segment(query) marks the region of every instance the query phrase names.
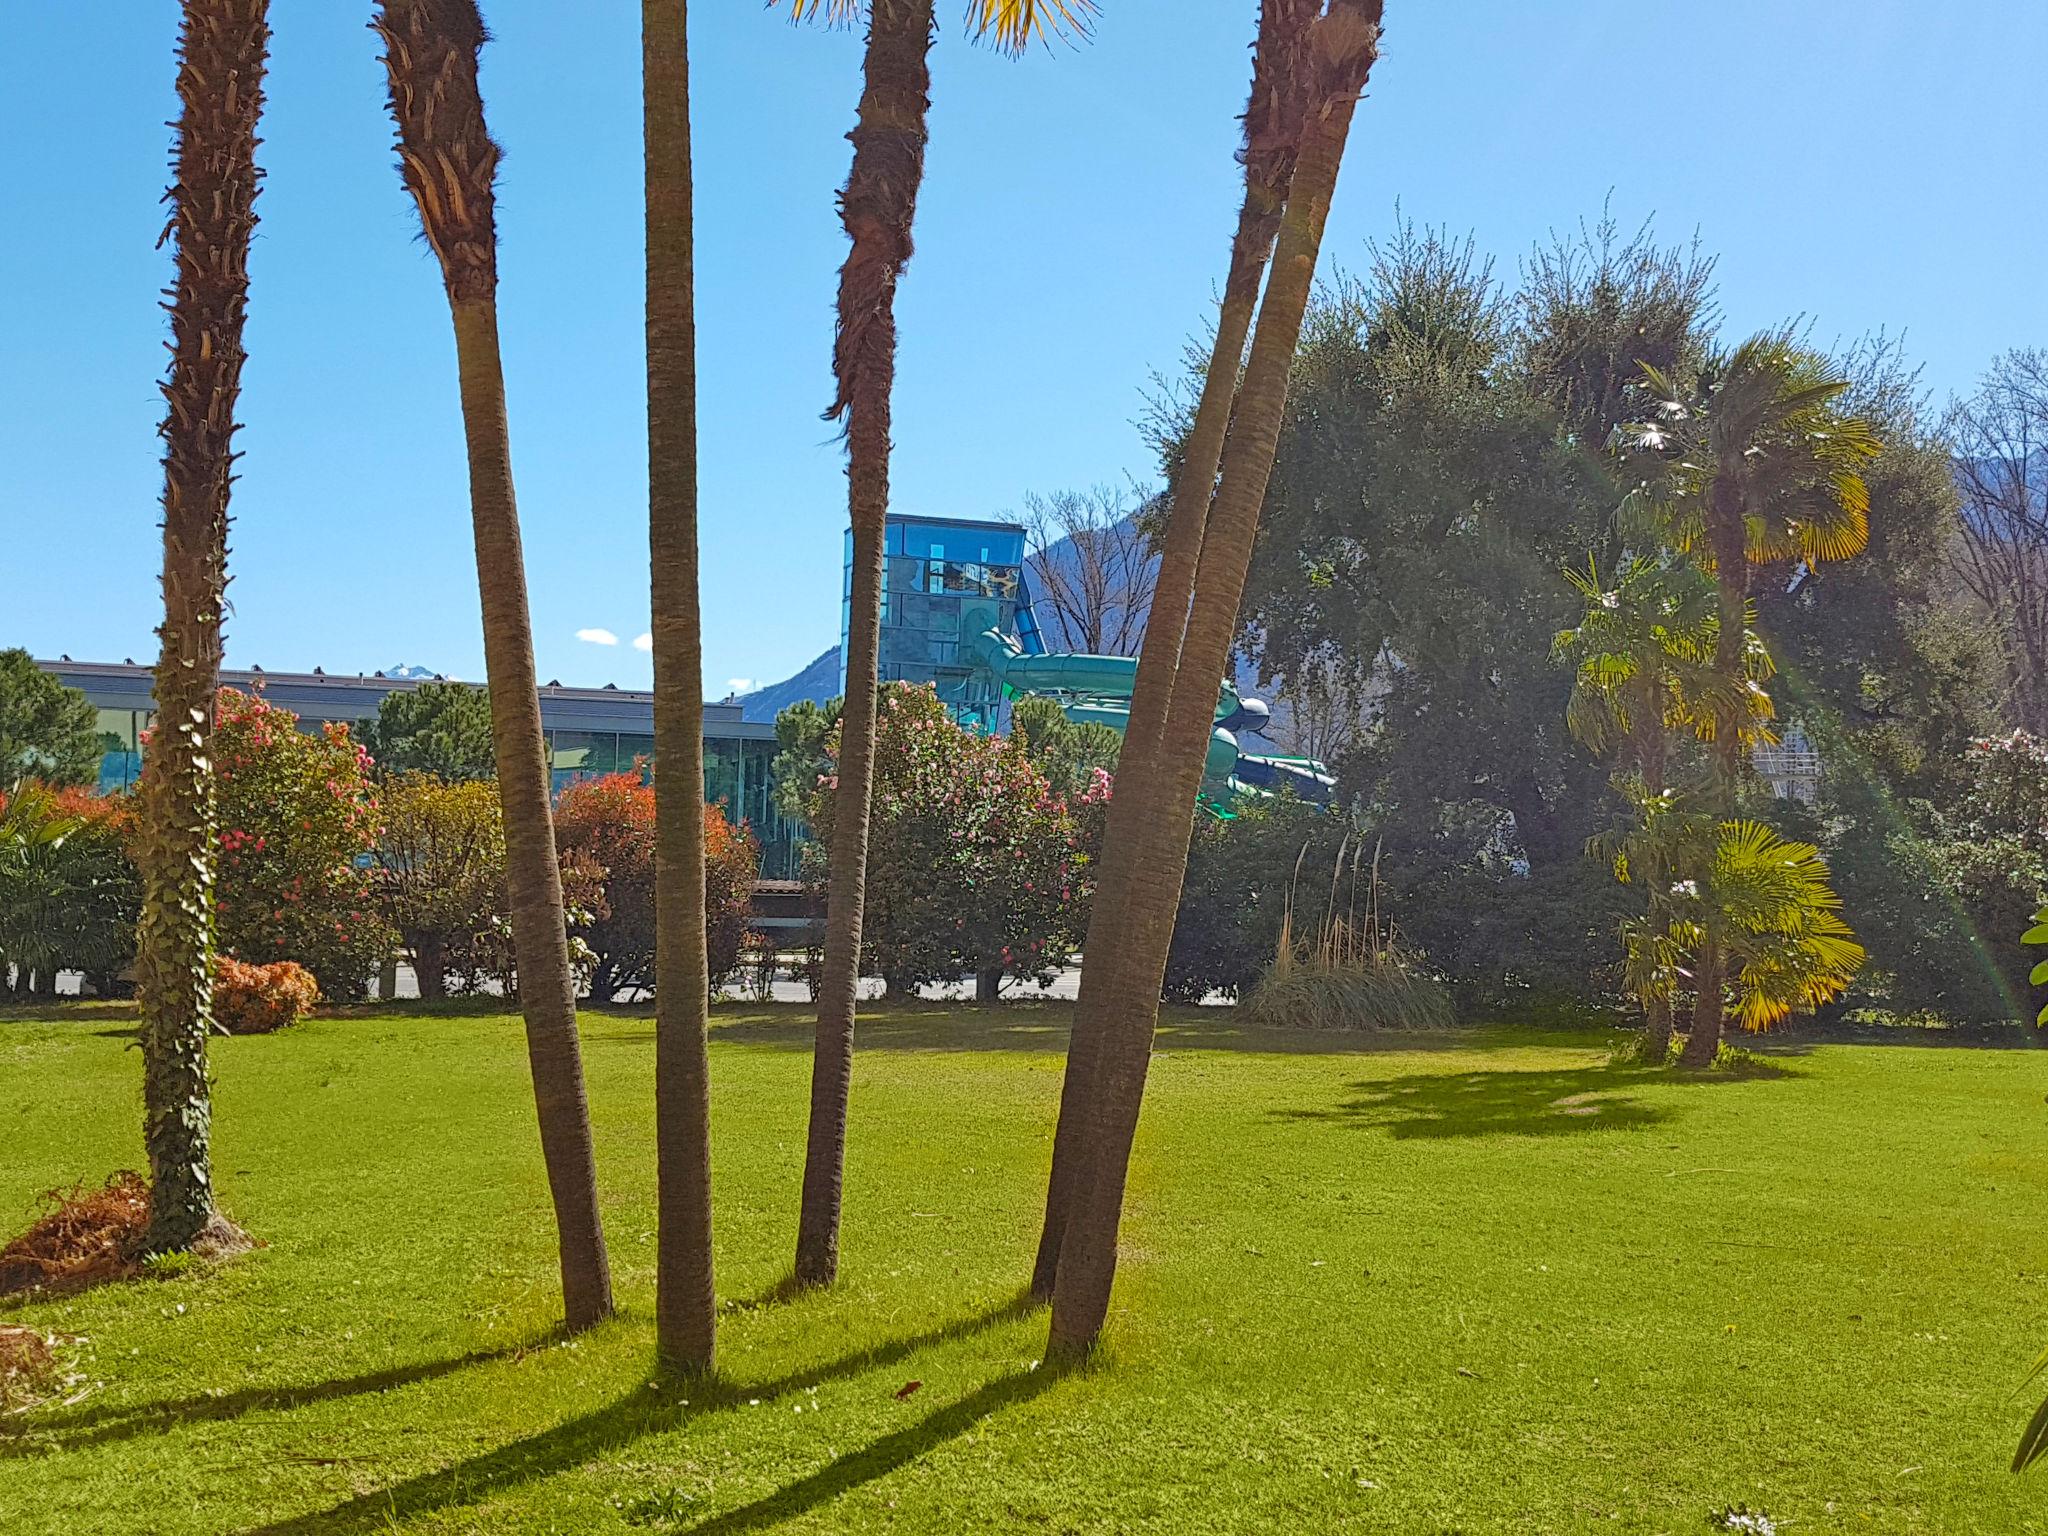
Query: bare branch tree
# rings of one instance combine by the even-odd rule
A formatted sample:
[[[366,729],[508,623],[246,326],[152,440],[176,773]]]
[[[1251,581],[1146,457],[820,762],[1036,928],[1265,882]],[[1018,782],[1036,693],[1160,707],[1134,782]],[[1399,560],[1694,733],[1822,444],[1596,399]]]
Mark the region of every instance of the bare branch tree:
[[[1088,492],[1060,491],[1047,496],[1026,495],[1024,518],[1030,548],[1026,569],[1038,623],[1049,649],[1097,654],[1134,656],[1141,645],[1159,565],[1140,518],[1146,499],[1136,491],[1099,486]]]
[[[2009,352],[1994,364],[1974,395],[1951,406],[1948,426],[1954,445],[1960,499],[1957,534],[1950,554],[1958,578],[1991,617],[2009,677],[2008,712],[2015,724],[2037,734],[2048,732],[2048,351],[2029,349]]]

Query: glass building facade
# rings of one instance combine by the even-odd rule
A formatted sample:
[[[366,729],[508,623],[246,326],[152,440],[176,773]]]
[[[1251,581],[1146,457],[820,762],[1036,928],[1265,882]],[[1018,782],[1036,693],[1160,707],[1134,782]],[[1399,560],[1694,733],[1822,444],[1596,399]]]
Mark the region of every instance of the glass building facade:
[[[795,880],[806,828],[780,815],[774,803],[772,771],[777,749],[772,725],[746,721],[737,705],[705,705],[705,799],[751,830],[761,849],[761,879]],[[556,792],[578,779],[641,770],[653,759],[652,694],[614,689],[578,689],[552,685],[540,690],[546,749]],[[154,717],[150,670],[144,666],[59,662],[42,664],[68,686],[80,689],[95,706],[104,749],[99,788],[110,793],[132,786],[141,769],[140,735]],[[247,691],[260,687],[269,702],[294,711],[307,731],[331,721],[350,722],[373,718],[384,696],[413,684],[394,678],[224,671],[222,684]]]
[[[996,729],[1001,705],[1000,693],[985,673],[978,676],[962,657],[962,642],[991,627],[1013,634],[1030,621],[1024,578],[1025,530],[1017,524],[890,514],[886,527],[882,630],[877,664],[880,680],[931,684],[961,723],[986,732]],[[850,611],[852,552],[850,531],[846,539],[842,594],[842,692]],[[1031,635],[1026,637],[1026,649],[1036,649]]]

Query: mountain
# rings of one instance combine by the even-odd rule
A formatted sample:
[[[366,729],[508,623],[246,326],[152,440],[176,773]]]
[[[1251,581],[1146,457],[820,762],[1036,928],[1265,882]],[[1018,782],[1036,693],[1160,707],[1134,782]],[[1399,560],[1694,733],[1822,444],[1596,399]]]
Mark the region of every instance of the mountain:
[[[742,696],[743,720],[772,723],[780,711],[801,700],[823,703],[840,693],[840,648],[834,644],[796,675]]]

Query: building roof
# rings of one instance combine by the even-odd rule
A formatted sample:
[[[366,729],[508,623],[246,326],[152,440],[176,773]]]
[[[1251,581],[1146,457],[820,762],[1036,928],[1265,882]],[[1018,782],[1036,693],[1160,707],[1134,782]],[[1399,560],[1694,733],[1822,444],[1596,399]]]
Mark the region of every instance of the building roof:
[[[318,721],[347,721],[373,718],[385,695],[415,690],[427,681],[457,681],[438,678],[401,678],[368,674],[301,673],[222,669],[221,684],[249,692],[259,691],[271,702]],[[588,688],[549,683],[539,689],[543,718],[550,727],[647,735],[652,729],[653,693],[612,687]],[[76,662],[62,658],[36,661],[38,667],[86,694],[97,708],[153,710],[152,669],[136,663]],[[707,702],[704,707],[705,734],[717,737],[773,738],[773,724],[745,721],[741,704]]]

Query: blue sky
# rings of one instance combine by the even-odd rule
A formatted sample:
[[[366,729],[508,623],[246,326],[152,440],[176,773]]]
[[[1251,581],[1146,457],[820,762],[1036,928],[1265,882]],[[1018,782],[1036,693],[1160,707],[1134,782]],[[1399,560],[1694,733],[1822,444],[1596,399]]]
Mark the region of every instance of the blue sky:
[[[1965,387],[1999,349],[2048,342],[2047,221],[2035,115],[2048,9],[1981,0],[1718,0],[1714,5],[1389,0],[1387,49],[1354,135],[1325,259],[1354,267],[1396,212],[1474,234],[1507,273],[1534,241],[1601,208],[1714,250],[1731,331],[1806,314],[1822,340],[1900,329],[1937,392]],[[930,155],[914,260],[903,291],[894,496],[901,511],[998,516],[1027,493],[1151,475],[1136,419],[1149,381],[1205,322],[1236,201],[1234,149],[1253,0],[1109,0],[1092,44],[1011,61],[967,46],[942,0]],[[234,537],[230,664],[352,672],[414,661],[473,678],[482,672],[450,334],[438,279],[392,169],[368,4],[277,0]],[[152,655],[163,253],[159,253],[175,4],[121,0],[117,6],[16,6],[0,74],[0,158],[9,214],[0,271],[11,314],[0,382],[0,644],[93,660]],[[844,248],[833,207],[859,78],[856,35],[791,26],[751,0],[699,0],[694,17],[707,679],[714,689],[791,673],[836,638],[844,486],[839,449],[824,423],[833,282]],[[501,197],[503,330],[541,677],[645,687],[651,668],[630,642],[646,625],[636,8],[625,0],[487,0],[486,105],[507,154]]]

